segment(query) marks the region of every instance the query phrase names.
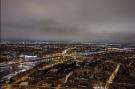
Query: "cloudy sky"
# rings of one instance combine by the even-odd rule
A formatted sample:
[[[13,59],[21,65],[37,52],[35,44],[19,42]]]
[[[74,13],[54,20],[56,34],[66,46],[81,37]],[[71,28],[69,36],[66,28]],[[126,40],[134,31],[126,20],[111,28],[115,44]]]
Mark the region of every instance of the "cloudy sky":
[[[86,40],[101,42],[135,42],[135,0],[1,0],[1,38],[5,40],[77,40],[81,41]]]

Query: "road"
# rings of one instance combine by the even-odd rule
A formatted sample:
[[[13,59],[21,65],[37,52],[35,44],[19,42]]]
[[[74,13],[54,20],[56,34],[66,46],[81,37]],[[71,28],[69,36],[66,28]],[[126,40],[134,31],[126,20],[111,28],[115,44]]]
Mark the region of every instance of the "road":
[[[68,79],[73,73],[73,71],[71,71],[71,72],[67,74],[65,78],[64,83],[67,83]]]
[[[113,72],[111,74],[109,78],[106,83],[106,87],[110,87],[108,86],[113,83],[113,81],[115,78],[119,70],[120,66],[120,64],[117,64],[117,66]]]

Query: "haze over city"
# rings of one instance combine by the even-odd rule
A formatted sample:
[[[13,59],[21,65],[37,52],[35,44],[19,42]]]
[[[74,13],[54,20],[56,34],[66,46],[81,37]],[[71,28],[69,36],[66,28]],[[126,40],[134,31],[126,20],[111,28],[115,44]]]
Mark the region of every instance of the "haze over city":
[[[67,40],[71,41],[69,40],[75,41],[73,40],[81,41],[85,40],[99,42],[127,42],[134,43],[135,39],[133,39],[135,36],[135,1],[133,0],[1,0],[1,36],[2,40]]]

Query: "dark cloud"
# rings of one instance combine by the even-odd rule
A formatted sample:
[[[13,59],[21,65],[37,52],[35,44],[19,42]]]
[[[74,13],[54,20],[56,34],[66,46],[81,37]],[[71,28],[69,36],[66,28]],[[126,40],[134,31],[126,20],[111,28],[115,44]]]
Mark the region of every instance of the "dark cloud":
[[[18,39],[23,40],[21,39],[42,40],[46,40],[50,39],[59,40],[87,40],[100,41],[119,42],[117,41],[126,42],[135,42],[133,38],[135,34],[135,2],[134,0],[1,0],[1,23],[2,21],[1,27],[2,25],[1,33],[2,39]]]

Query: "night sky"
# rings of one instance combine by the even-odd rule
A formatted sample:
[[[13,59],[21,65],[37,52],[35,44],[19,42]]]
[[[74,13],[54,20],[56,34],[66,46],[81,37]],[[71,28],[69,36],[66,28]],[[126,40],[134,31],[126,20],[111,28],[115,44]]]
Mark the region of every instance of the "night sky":
[[[1,36],[2,40],[70,40],[81,41],[86,40],[98,42],[134,42],[135,44],[135,0],[1,0]]]

